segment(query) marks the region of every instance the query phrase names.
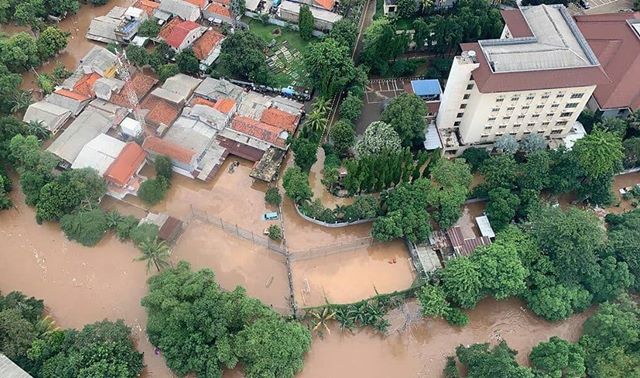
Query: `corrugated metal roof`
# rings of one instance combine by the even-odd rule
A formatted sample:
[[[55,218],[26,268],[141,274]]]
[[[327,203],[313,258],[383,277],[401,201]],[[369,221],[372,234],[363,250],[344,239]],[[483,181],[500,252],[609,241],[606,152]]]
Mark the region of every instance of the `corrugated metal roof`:
[[[84,145],[74,161],[73,160],[72,169],[92,168],[96,170],[101,177],[113,163],[125,147],[125,143],[119,140],[105,134],[100,134]]]
[[[495,237],[495,234],[490,224],[490,222],[487,216],[485,215],[481,215],[483,216],[476,217],[475,219],[482,236],[493,238]]]
[[[105,113],[97,110],[87,109],[76,118],[69,126],[46,150],[50,152],[70,163],[73,163],[84,146],[97,136],[108,131],[113,123],[111,118]]]
[[[32,378],[32,376],[27,373],[23,370],[16,364],[3,354],[0,354],[0,377],[5,378]]]
[[[414,93],[418,96],[433,96],[438,95],[442,93],[442,89],[438,80],[436,79],[425,79],[423,80],[412,80],[411,85]]]

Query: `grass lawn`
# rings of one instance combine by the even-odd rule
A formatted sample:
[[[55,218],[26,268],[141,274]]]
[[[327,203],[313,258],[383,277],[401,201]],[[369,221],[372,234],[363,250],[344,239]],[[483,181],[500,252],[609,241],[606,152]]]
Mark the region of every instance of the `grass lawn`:
[[[276,25],[264,24],[260,21],[245,17],[241,20],[248,24],[251,31],[260,37],[268,44],[274,39],[277,43],[271,48],[269,56],[276,52],[275,56],[282,66],[271,66],[271,72],[273,73],[274,81],[273,85],[283,87],[291,85],[298,86],[307,86],[307,79],[304,65],[301,58],[306,49],[309,42],[303,40],[297,31],[292,31]],[[286,48],[293,57],[288,62],[282,53],[276,53],[279,50],[285,45],[286,41]],[[275,35],[272,32],[277,29],[281,30],[279,34]]]

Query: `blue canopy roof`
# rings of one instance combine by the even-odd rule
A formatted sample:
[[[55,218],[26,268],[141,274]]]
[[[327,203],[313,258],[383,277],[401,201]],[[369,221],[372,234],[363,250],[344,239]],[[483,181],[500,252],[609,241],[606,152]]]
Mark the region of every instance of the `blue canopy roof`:
[[[418,96],[432,96],[441,94],[442,90],[439,81],[436,79],[426,79],[424,80],[415,80],[411,81],[412,88],[414,93]]]

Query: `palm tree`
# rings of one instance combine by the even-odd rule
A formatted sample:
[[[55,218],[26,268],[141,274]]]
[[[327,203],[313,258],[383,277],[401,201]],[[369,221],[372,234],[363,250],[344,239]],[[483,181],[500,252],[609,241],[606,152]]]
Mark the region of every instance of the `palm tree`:
[[[171,254],[171,249],[165,242],[156,238],[154,239],[141,242],[138,246],[143,255],[135,259],[137,261],[147,261],[147,273],[153,265],[155,266],[158,272],[166,268],[172,266],[168,259]]]
[[[313,111],[318,111],[324,115],[325,117],[329,110],[331,103],[331,101],[322,97],[321,97],[315,102],[314,106]]]
[[[12,110],[13,113],[22,111],[29,107],[32,101],[31,93],[28,91],[18,90],[15,94],[13,99],[14,103]]]
[[[314,320],[315,324],[312,331],[317,331],[318,333],[322,333],[322,327],[330,334],[330,330],[327,324],[329,321],[335,319],[336,313],[330,310],[330,305],[326,305],[321,311],[314,311],[310,314],[315,318]]]
[[[316,108],[310,112],[305,122],[305,126],[314,131],[323,131],[327,124],[327,119],[325,116],[326,111],[320,108]]]
[[[32,120],[26,124],[29,135],[33,135],[41,141],[49,138],[51,134],[49,130],[45,127],[43,122],[40,120]]]
[[[35,330],[39,338],[40,337],[47,336],[54,332],[59,331],[61,328],[57,326],[55,320],[48,315],[39,320],[35,325]]]
[[[118,223],[122,220],[122,216],[116,211],[114,210],[106,214],[107,224],[108,228],[112,229],[113,228],[117,227]]]

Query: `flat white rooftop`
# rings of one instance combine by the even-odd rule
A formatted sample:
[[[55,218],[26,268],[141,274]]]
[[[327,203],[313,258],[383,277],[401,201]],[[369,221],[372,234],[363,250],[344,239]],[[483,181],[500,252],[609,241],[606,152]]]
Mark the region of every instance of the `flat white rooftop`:
[[[534,37],[513,38],[479,41],[486,58],[494,73],[507,72],[528,71],[586,67],[599,64],[596,58],[565,7],[561,5],[540,5],[520,8],[525,20]]]

